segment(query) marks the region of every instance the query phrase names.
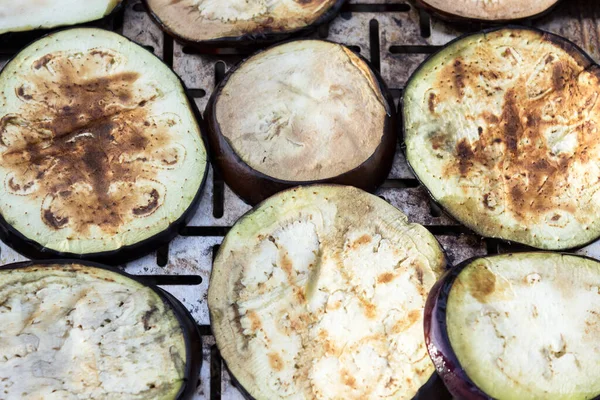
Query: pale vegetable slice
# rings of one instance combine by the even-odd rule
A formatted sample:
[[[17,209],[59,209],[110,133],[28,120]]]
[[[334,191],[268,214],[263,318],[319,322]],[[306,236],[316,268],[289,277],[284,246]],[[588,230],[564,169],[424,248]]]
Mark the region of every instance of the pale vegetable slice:
[[[0,335],[0,397],[8,399],[22,399],[113,398],[171,400],[189,397],[194,390],[201,358],[188,352],[198,349],[199,344],[192,345],[191,340],[200,341],[195,325],[183,321],[192,319],[188,314],[180,314],[176,308],[181,306],[158,289],[146,286],[127,276],[98,265],[83,265],[66,262],[42,263],[29,262],[9,265],[0,268]]]
[[[118,253],[132,257],[155,249],[156,243],[173,238],[181,222],[189,218],[197,203],[207,164],[206,152],[194,112],[178,77],[160,60],[142,47],[115,33],[98,29],[82,28],[62,31],[42,38],[24,49],[9,62],[0,74],[0,209],[3,239],[34,258],[50,252],[89,257],[112,256]]]
[[[271,197],[237,222],[221,245],[213,267],[208,298],[212,327],[220,352],[234,376],[251,396],[257,399],[307,399],[316,398],[411,399],[432,375],[434,368],[427,356],[423,334],[423,309],[428,292],[445,268],[444,256],[435,238],[423,226],[408,223],[406,216],[382,199],[352,187],[329,185],[313,185],[285,191]]]
[[[77,24],[100,19],[108,15],[120,4],[122,0],[7,0],[0,0],[0,34],[8,32],[17,32]]]

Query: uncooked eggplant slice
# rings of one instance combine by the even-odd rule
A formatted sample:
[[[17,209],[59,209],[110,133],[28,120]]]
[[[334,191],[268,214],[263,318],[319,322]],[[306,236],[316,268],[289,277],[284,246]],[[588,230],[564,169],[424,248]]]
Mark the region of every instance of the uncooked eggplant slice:
[[[227,184],[248,203],[255,204],[280,190],[307,183],[324,182],[351,185],[370,191],[375,190],[387,176],[391,167],[397,138],[394,127],[395,119],[392,99],[380,78],[376,76],[365,61],[343,45],[319,40],[299,40],[280,45],[258,53],[229,72],[211,97],[205,114],[209,127],[210,142],[216,162]]]
[[[207,156],[192,107],[178,78],[168,67],[148,51],[118,34],[98,29],[81,28],[62,31],[42,38],[20,52],[0,74],[0,236],[10,245],[32,257],[68,256],[104,259],[117,263],[155,249],[157,243],[172,239],[181,223],[192,215],[206,171]]]
[[[403,99],[404,131],[407,159],[415,173],[431,194],[450,214],[476,232],[486,236],[504,239],[544,249],[566,249],[582,245],[600,236],[600,104],[598,94],[600,87],[600,70],[583,51],[567,40],[549,33],[525,28],[503,28],[467,36],[451,43],[424,63],[415,73],[408,84]]]
[[[292,34],[309,33],[335,16],[345,0],[252,0],[144,0],[147,9],[161,28],[179,40],[200,47],[234,47],[258,45],[284,39]]]
[[[518,253],[492,256],[468,260],[448,272],[433,288],[428,300],[425,315],[425,332],[429,353],[446,385],[456,398],[467,400],[491,399],[506,400],[554,399],[584,400],[600,398],[600,347],[597,340],[600,327],[600,263],[596,260],[567,254],[547,253]]]
[[[67,260],[59,262],[30,262],[7,265],[0,268],[0,397],[4,399],[71,399],[80,398],[173,400],[190,398],[195,391],[200,365],[202,361],[200,337],[194,320],[178,301],[158,288],[143,284],[134,277],[100,265]]]
[[[503,22],[541,16],[547,12],[561,0],[495,0],[491,1],[469,0],[417,0],[418,4],[427,10],[443,18],[453,20],[469,20]]]
[[[122,0],[42,0],[6,0],[2,2],[0,9],[0,34],[8,32],[18,32],[69,25],[77,24],[100,19],[108,15],[120,4]]]
[[[237,222],[223,241],[214,263],[209,287],[208,302],[213,332],[221,354],[230,370],[250,396],[257,399],[311,398],[378,399],[411,399],[432,375],[434,368],[426,353],[422,320],[425,302],[430,289],[444,270],[444,256],[435,238],[422,226],[408,222],[406,216],[380,198],[353,187],[333,185],[312,185],[287,190],[268,199]]]

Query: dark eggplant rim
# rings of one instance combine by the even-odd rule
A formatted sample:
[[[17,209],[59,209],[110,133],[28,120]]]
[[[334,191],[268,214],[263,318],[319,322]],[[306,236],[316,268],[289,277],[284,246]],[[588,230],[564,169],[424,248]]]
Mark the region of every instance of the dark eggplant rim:
[[[426,3],[426,0],[415,0],[418,7],[442,20],[452,23],[457,23],[474,22],[494,25],[521,22],[527,20],[540,18],[552,12],[563,0],[557,0],[550,6],[544,10],[538,13],[523,17],[511,19],[486,19],[465,17],[438,9]]]
[[[12,56],[0,71],[0,76],[6,67],[23,51],[38,41],[55,34],[72,30],[91,29],[116,34],[134,44],[150,54],[168,68],[178,80],[184,92],[188,105],[196,122],[206,158],[203,174],[200,184],[192,200],[180,216],[163,230],[141,241],[112,250],[89,253],[80,253],[63,252],[50,249],[27,237],[7,222],[0,212],[0,240],[18,252],[31,259],[74,259],[87,260],[105,263],[113,266],[131,261],[153,252],[159,247],[169,242],[177,236],[180,230],[193,218],[203,194],[209,167],[210,152],[206,137],[206,126],[194,100],[182,79],[160,58],[134,41],[116,32],[100,28],[90,27],[69,27],[65,29],[55,30],[33,41],[22,48],[19,52]]]
[[[13,40],[19,43],[25,43],[25,47],[43,37],[58,31],[73,28],[94,28],[103,29],[96,26],[112,21],[116,17],[119,12],[124,11],[125,3],[133,0],[121,0],[111,11],[102,17],[86,21],[82,21],[74,24],[60,24],[52,27],[42,28],[37,28],[29,30],[19,31],[11,31],[0,34],[0,43],[5,40]],[[18,52],[22,50],[21,48]]]
[[[87,268],[93,268],[105,270],[125,277],[153,290],[160,298],[167,307],[172,310],[178,321],[184,338],[186,353],[186,363],[181,386],[176,397],[177,400],[187,400],[191,398],[196,389],[196,384],[199,380],[199,374],[203,360],[202,355],[202,340],[196,323],[192,316],[182,303],[169,293],[162,289],[148,282],[142,277],[129,274],[115,267],[111,267],[100,263],[76,259],[63,259],[59,260],[36,260],[13,263],[0,266],[0,271],[15,270],[30,267],[38,266],[59,265],[64,268],[70,265],[81,265]]]
[[[142,0],[145,9],[153,21],[159,28],[182,44],[193,47],[200,51],[214,51],[220,48],[238,48],[261,47],[277,42],[295,37],[307,35],[315,31],[318,27],[327,23],[334,19],[338,14],[342,6],[347,0],[337,0],[311,24],[288,31],[276,32],[271,32],[267,31],[252,33],[247,33],[239,36],[229,37],[223,37],[200,41],[196,41],[179,35],[164,23],[152,9],[148,3],[148,0]]]
[[[466,267],[479,260],[501,257],[505,258],[520,255],[554,255],[567,256],[592,261],[600,265],[600,261],[592,257],[565,252],[557,252],[537,250],[533,251],[498,254],[472,257],[461,262],[446,272],[438,281],[431,290],[426,303],[424,323],[425,339],[430,357],[434,362],[437,371],[449,391],[457,398],[463,400],[494,400],[473,382],[460,363],[451,345],[447,329],[446,317],[447,313],[447,302],[454,282]],[[590,400],[600,400],[599,394]]]
[[[442,48],[431,54],[417,67],[405,84],[405,88],[399,101],[398,111],[400,146],[402,152],[405,157],[407,165],[410,171],[419,183],[425,190],[429,198],[433,202],[448,216],[462,226],[466,227],[472,234],[486,238],[497,240],[507,245],[518,244],[524,246],[532,251],[545,251],[566,252],[579,250],[596,241],[600,238],[600,229],[597,236],[588,241],[571,247],[551,249],[538,248],[516,240],[498,237],[485,236],[470,226],[458,219],[441,204],[433,195],[429,189],[419,177],[413,168],[409,159],[406,149],[405,102],[406,90],[413,81],[419,78],[420,73],[431,60],[437,56],[447,48],[464,39],[477,35],[486,35],[497,31],[506,30],[522,31],[521,30],[536,32],[543,35],[546,39],[571,55],[573,55],[574,51],[578,52],[577,56],[581,57],[589,63],[588,68],[592,66],[600,66],[592,57],[579,46],[570,40],[557,34],[534,27],[530,27],[518,25],[505,25],[486,29],[461,35],[445,44]]]
[[[240,193],[232,187],[238,185],[229,185],[239,197],[247,203],[254,206],[278,192],[298,186],[304,186],[314,184],[330,184],[350,185],[345,182],[354,181],[351,185],[372,193],[385,181],[392,167],[397,144],[397,122],[398,116],[392,94],[379,73],[364,57],[343,44],[328,40],[305,38],[284,41],[260,50],[246,57],[228,70],[226,74],[214,90],[209,99],[204,113],[211,150],[213,168],[223,171],[220,159],[226,159],[240,168],[245,170],[244,173],[261,182],[271,187],[261,192],[261,188]],[[223,89],[233,74],[247,61],[259,55],[276,47],[299,41],[309,41],[324,42],[344,47],[349,50],[365,63],[373,75],[382,95],[386,113],[381,140],[370,156],[360,164],[352,169],[332,177],[317,180],[299,181],[282,180],[265,174],[256,170],[246,163],[235,151],[227,139],[223,136],[216,115],[216,105]],[[362,174],[371,174],[366,178],[362,178],[358,186],[355,174],[361,174],[360,170],[366,165],[374,164],[375,171],[363,171]]]
[[[412,400],[452,400],[452,397],[436,369],[427,381],[419,389]],[[240,392],[246,400],[258,400],[250,394],[235,376],[229,367],[228,361],[221,357],[223,363],[230,377],[232,383]],[[301,185],[285,189],[274,195],[280,195],[285,192],[290,192],[299,189],[305,189],[312,186],[341,188],[348,187],[355,189],[363,190],[352,186],[330,183],[312,183],[312,184],[301,186]],[[451,271],[451,268],[446,251],[437,238],[430,232],[435,241],[438,245],[440,252],[445,264],[444,268],[446,272],[442,276],[442,277]],[[270,196],[257,204],[251,209],[246,212],[236,221],[234,225],[239,223],[248,218],[272,196]],[[391,204],[386,200],[368,192],[365,192],[380,199],[404,215],[404,212]],[[221,245],[217,251],[215,258],[219,257],[225,246]],[[213,324],[213,318],[209,306],[209,316],[211,328]],[[210,287],[214,270],[210,273],[209,284]],[[219,350],[219,343],[215,335],[215,344]],[[225,243],[226,235],[221,243]]]

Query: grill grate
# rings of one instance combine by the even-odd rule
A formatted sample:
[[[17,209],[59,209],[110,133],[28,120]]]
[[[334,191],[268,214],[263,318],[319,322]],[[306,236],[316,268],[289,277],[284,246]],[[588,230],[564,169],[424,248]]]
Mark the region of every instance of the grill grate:
[[[190,311],[198,323],[203,337],[203,363],[196,399],[242,399],[242,395],[233,385],[220,357],[210,330],[207,306],[207,291],[213,257],[227,231],[240,216],[250,209],[225,185],[220,176],[210,169],[197,214],[170,244],[143,258],[122,266],[126,272],[138,275],[148,275],[151,280],[178,298]],[[311,36],[344,43],[371,61],[391,89],[397,105],[404,86],[410,75],[425,58],[450,40],[464,33],[476,31],[487,27],[479,22],[451,25],[432,18],[409,3],[396,0],[364,0],[360,2],[351,0],[342,9],[340,15],[329,24],[321,28]],[[219,49],[216,54],[202,54],[191,48],[178,44],[160,30],[150,19],[139,0],[130,0],[121,12],[109,21],[102,21],[101,26],[114,30],[138,42],[164,60],[183,79],[200,110],[203,110],[213,89],[229,68],[251,52],[232,49]],[[407,214],[410,220],[427,226],[436,236],[446,250],[450,262],[455,263],[476,255],[522,250],[523,246],[511,246],[496,240],[485,239],[473,234],[444,214],[429,198],[410,171],[398,145],[398,149],[392,170],[386,182],[377,194]],[[600,60],[600,3],[583,0],[565,0],[558,8],[544,18],[522,23],[555,32],[568,38],[581,46],[596,59]],[[0,242],[0,265],[26,259]],[[19,49],[3,40],[0,44],[0,68]],[[577,251],[600,259],[600,241]]]

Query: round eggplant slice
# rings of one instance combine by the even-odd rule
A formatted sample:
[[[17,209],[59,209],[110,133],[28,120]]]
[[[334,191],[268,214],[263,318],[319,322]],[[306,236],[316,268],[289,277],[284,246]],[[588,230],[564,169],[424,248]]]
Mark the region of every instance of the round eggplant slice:
[[[108,15],[120,4],[122,0],[54,0],[50,1],[30,0],[23,0],[13,1],[9,0],[2,2],[2,8],[0,11],[0,33],[28,31],[82,23],[100,19]]]
[[[66,256],[123,261],[154,249],[156,243],[171,240],[181,223],[191,216],[197,202],[207,167],[207,155],[192,107],[177,76],[154,55],[124,37],[108,31],[87,28],[66,30],[46,36],[27,47],[8,63],[0,76],[0,236],[9,244],[33,258]]]
[[[195,390],[202,358],[200,336],[192,317],[177,300],[160,289],[144,284],[133,277],[101,265],[65,260],[59,263],[47,262],[32,262],[12,264],[0,268],[0,335],[2,342],[0,349],[0,394],[6,399],[113,398],[170,400],[177,399],[189,399]]]
[[[418,4],[427,10],[445,19],[456,20],[472,20],[490,22],[504,22],[536,17],[543,15],[556,5],[561,0],[502,0],[490,1],[470,0],[417,0]]]
[[[600,69],[578,47],[562,38],[546,32],[524,28],[503,28],[467,36],[452,43],[424,63],[413,76],[407,86],[403,100],[404,132],[407,160],[418,178],[427,188],[434,199],[454,217],[479,234],[517,242],[543,249],[565,249],[580,246],[600,236],[600,137],[600,102],[597,97],[600,86]]]
[[[179,40],[200,47],[210,48],[215,47],[234,47],[258,45],[284,39],[293,34],[308,33],[315,30],[317,26],[329,21],[336,15],[345,0],[260,0],[256,1],[236,0],[144,0],[147,9],[161,28]]]
[[[208,296],[212,328],[220,352],[230,370],[250,396],[257,399],[310,398],[411,399],[434,373],[434,367],[427,356],[422,321],[425,302],[430,289],[444,270],[445,264],[443,253],[435,238],[423,226],[408,223],[406,216],[380,198],[352,187],[333,185],[312,185],[287,190],[268,199],[237,222],[225,238],[214,262]]]
[[[380,78],[376,76],[365,61],[343,45],[319,40],[299,40],[276,46],[256,54],[228,73],[210,99],[205,115],[209,126],[209,136],[216,163],[220,169],[225,181],[238,195],[250,204],[255,204],[278,191],[302,184],[322,182],[352,185],[368,191],[374,191],[387,176],[391,167],[397,138],[394,127],[395,119],[392,99]]]
[[[598,344],[598,333],[600,329],[600,263],[595,260],[574,255],[551,253],[516,253],[468,260],[448,272],[431,291],[425,313],[425,334],[430,355],[449,390],[458,398],[467,400],[495,398],[499,400],[558,399],[583,400],[600,398],[600,348]]]

